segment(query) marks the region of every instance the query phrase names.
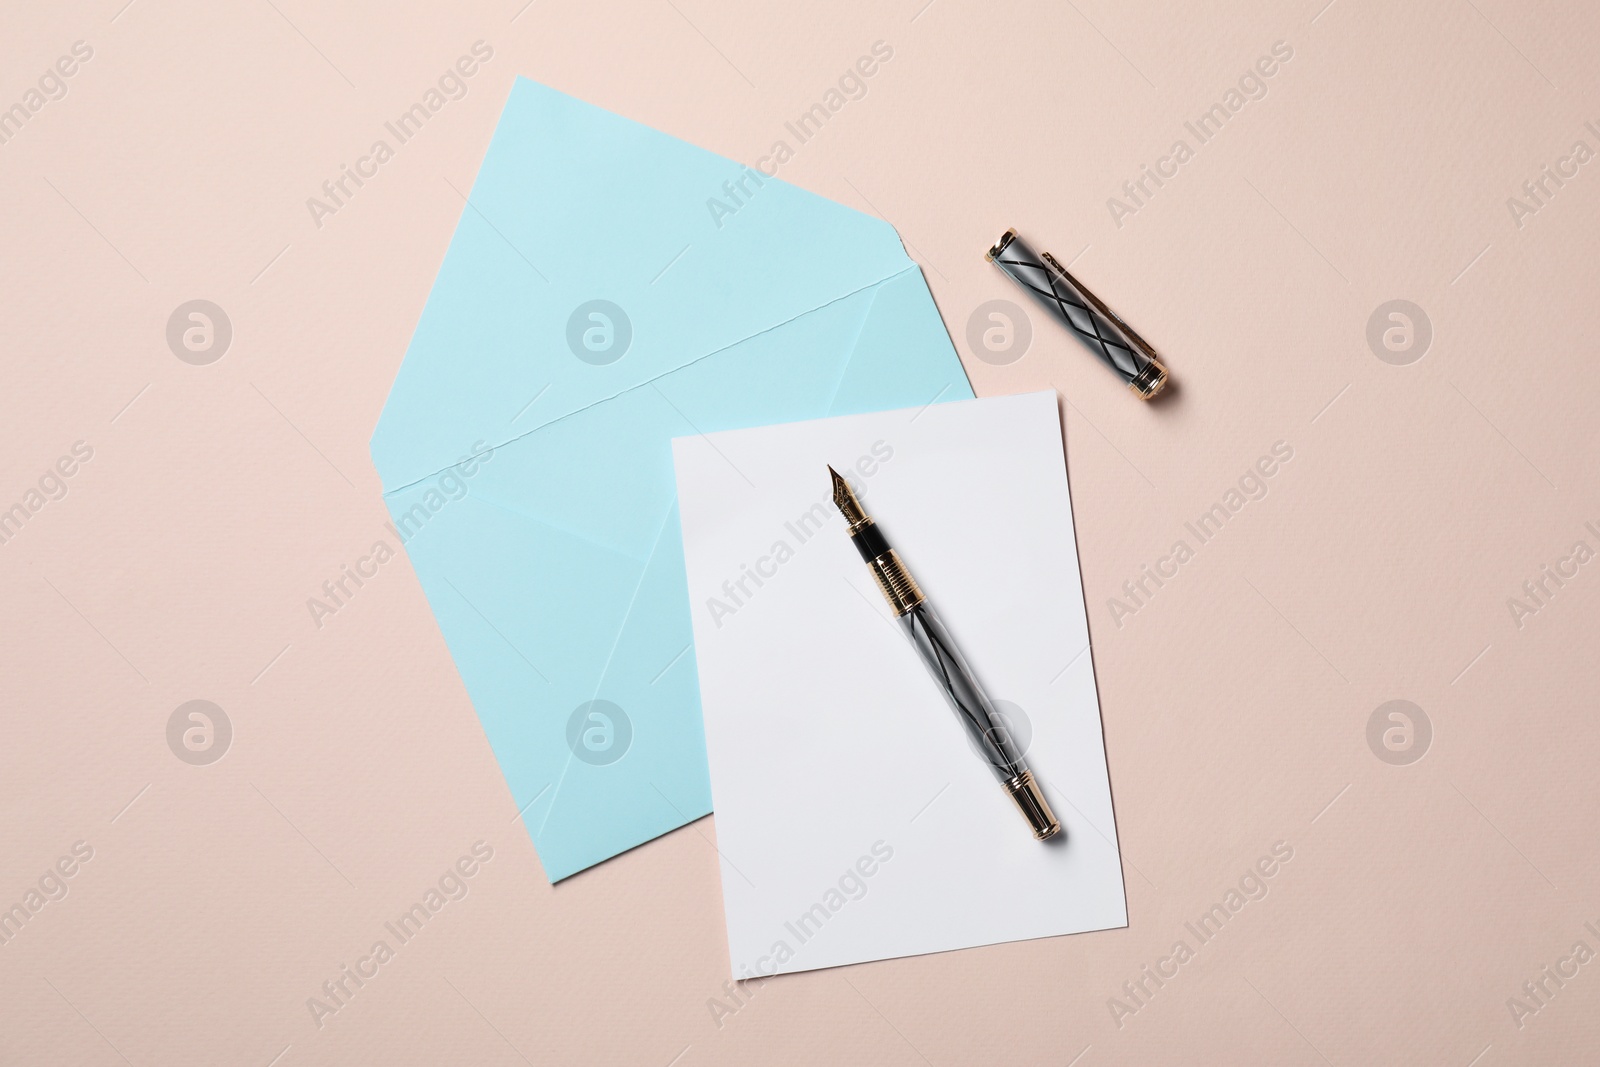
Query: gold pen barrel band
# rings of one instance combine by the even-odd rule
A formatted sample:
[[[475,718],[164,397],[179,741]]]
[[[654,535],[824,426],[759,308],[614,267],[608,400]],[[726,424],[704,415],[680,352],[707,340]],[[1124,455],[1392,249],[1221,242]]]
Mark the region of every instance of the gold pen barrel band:
[[[868,561],[868,565],[884,596],[897,616],[902,616],[924,601],[924,595],[917,583],[901,562],[895,551],[891,549]]]

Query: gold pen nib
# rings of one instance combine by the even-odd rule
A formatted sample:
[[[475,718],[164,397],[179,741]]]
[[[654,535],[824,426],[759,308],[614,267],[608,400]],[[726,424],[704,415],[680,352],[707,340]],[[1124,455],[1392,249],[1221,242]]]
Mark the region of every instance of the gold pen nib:
[[[867,516],[850,486],[842,476],[829,465],[828,469],[832,480],[833,501],[851,528],[867,521]]]

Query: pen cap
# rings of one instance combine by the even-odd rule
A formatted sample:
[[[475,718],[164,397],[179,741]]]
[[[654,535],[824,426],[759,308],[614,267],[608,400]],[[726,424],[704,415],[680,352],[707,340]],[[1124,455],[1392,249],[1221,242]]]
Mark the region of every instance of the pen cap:
[[[1049,253],[1038,254],[1010,229],[988,252],[987,257],[1033,297],[1054,317],[1063,323],[1085,346],[1115,372],[1142,399],[1151,399],[1165,387],[1168,373],[1149,344],[1082,285]]]

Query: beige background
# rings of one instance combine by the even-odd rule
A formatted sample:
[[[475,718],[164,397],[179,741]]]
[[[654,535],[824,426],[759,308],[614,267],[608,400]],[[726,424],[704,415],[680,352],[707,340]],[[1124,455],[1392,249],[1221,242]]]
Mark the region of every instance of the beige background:
[[[80,40],[94,56],[0,148],[6,231],[0,268],[6,387],[0,394],[0,508],[11,506],[81,440],[94,454],[0,551],[0,658],[7,708],[0,757],[0,905],[18,903],[79,840],[94,854],[0,951],[0,1061],[25,1064],[708,1063],[1583,1063],[1596,1059],[1600,964],[1588,963],[1519,1028],[1506,1002],[1600,926],[1594,562],[1518,629],[1506,601],[1600,523],[1593,406],[1598,175],[1592,162],[1518,227],[1505,201],[1600,124],[1600,16],[1584,4],[1485,0],[1144,3],[721,3],[711,0],[316,5],[303,0],[8,3],[0,107],[9,107]],[[711,818],[550,888],[403,554],[317,629],[306,600],[389,535],[366,443],[514,75],[521,73],[734,158],[754,162],[879,39],[894,57],[781,171],[782,178],[893,221],[924,270],[980,394],[1059,388],[1128,890],[1130,928],[781,978],[729,1000]],[[1019,295],[980,253],[1009,224],[1056,252],[1166,353],[1181,388],[1168,404],[1144,408],[1036,311],[1030,350],[1005,367],[982,362],[963,340],[974,308]],[[315,226],[305,203],[480,38],[494,58],[335,215]],[[1105,604],[1279,440],[1295,452],[1269,485],[1120,629]],[[306,1004],[479,839],[495,852],[453,901],[318,1028]],[[1105,204],[1279,40],[1294,57],[1120,229]],[[1135,1014],[1115,1022],[1108,1004],[1280,840],[1294,858]],[[1366,342],[1368,316],[1393,298],[1414,301],[1432,322],[1432,347],[1408,367],[1380,362]],[[193,767],[168,750],[168,716],[193,698],[222,706],[235,732],[221,761]],[[195,297],[221,305],[235,333],[221,360],[194,367],[168,349],[167,317]],[[1426,757],[1403,767],[1380,761],[1365,738],[1374,708],[1413,700],[1434,726]]]

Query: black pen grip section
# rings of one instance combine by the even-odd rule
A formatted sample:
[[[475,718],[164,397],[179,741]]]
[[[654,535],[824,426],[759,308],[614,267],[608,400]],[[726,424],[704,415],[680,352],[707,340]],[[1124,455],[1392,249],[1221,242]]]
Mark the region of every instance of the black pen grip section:
[[[863,559],[869,563],[890,550],[885,538],[875,523],[869,521],[852,533],[852,539]]]
[[[1019,237],[1012,236],[992,254],[993,261],[1020,286],[1027,291],[1050,313],[1068,327],[1077,338],[1126,382],[1132,382],[1152,361],[1117,324],[1091,306],[1094,301],[1083,294],[1062,270],[1053,269]]]

